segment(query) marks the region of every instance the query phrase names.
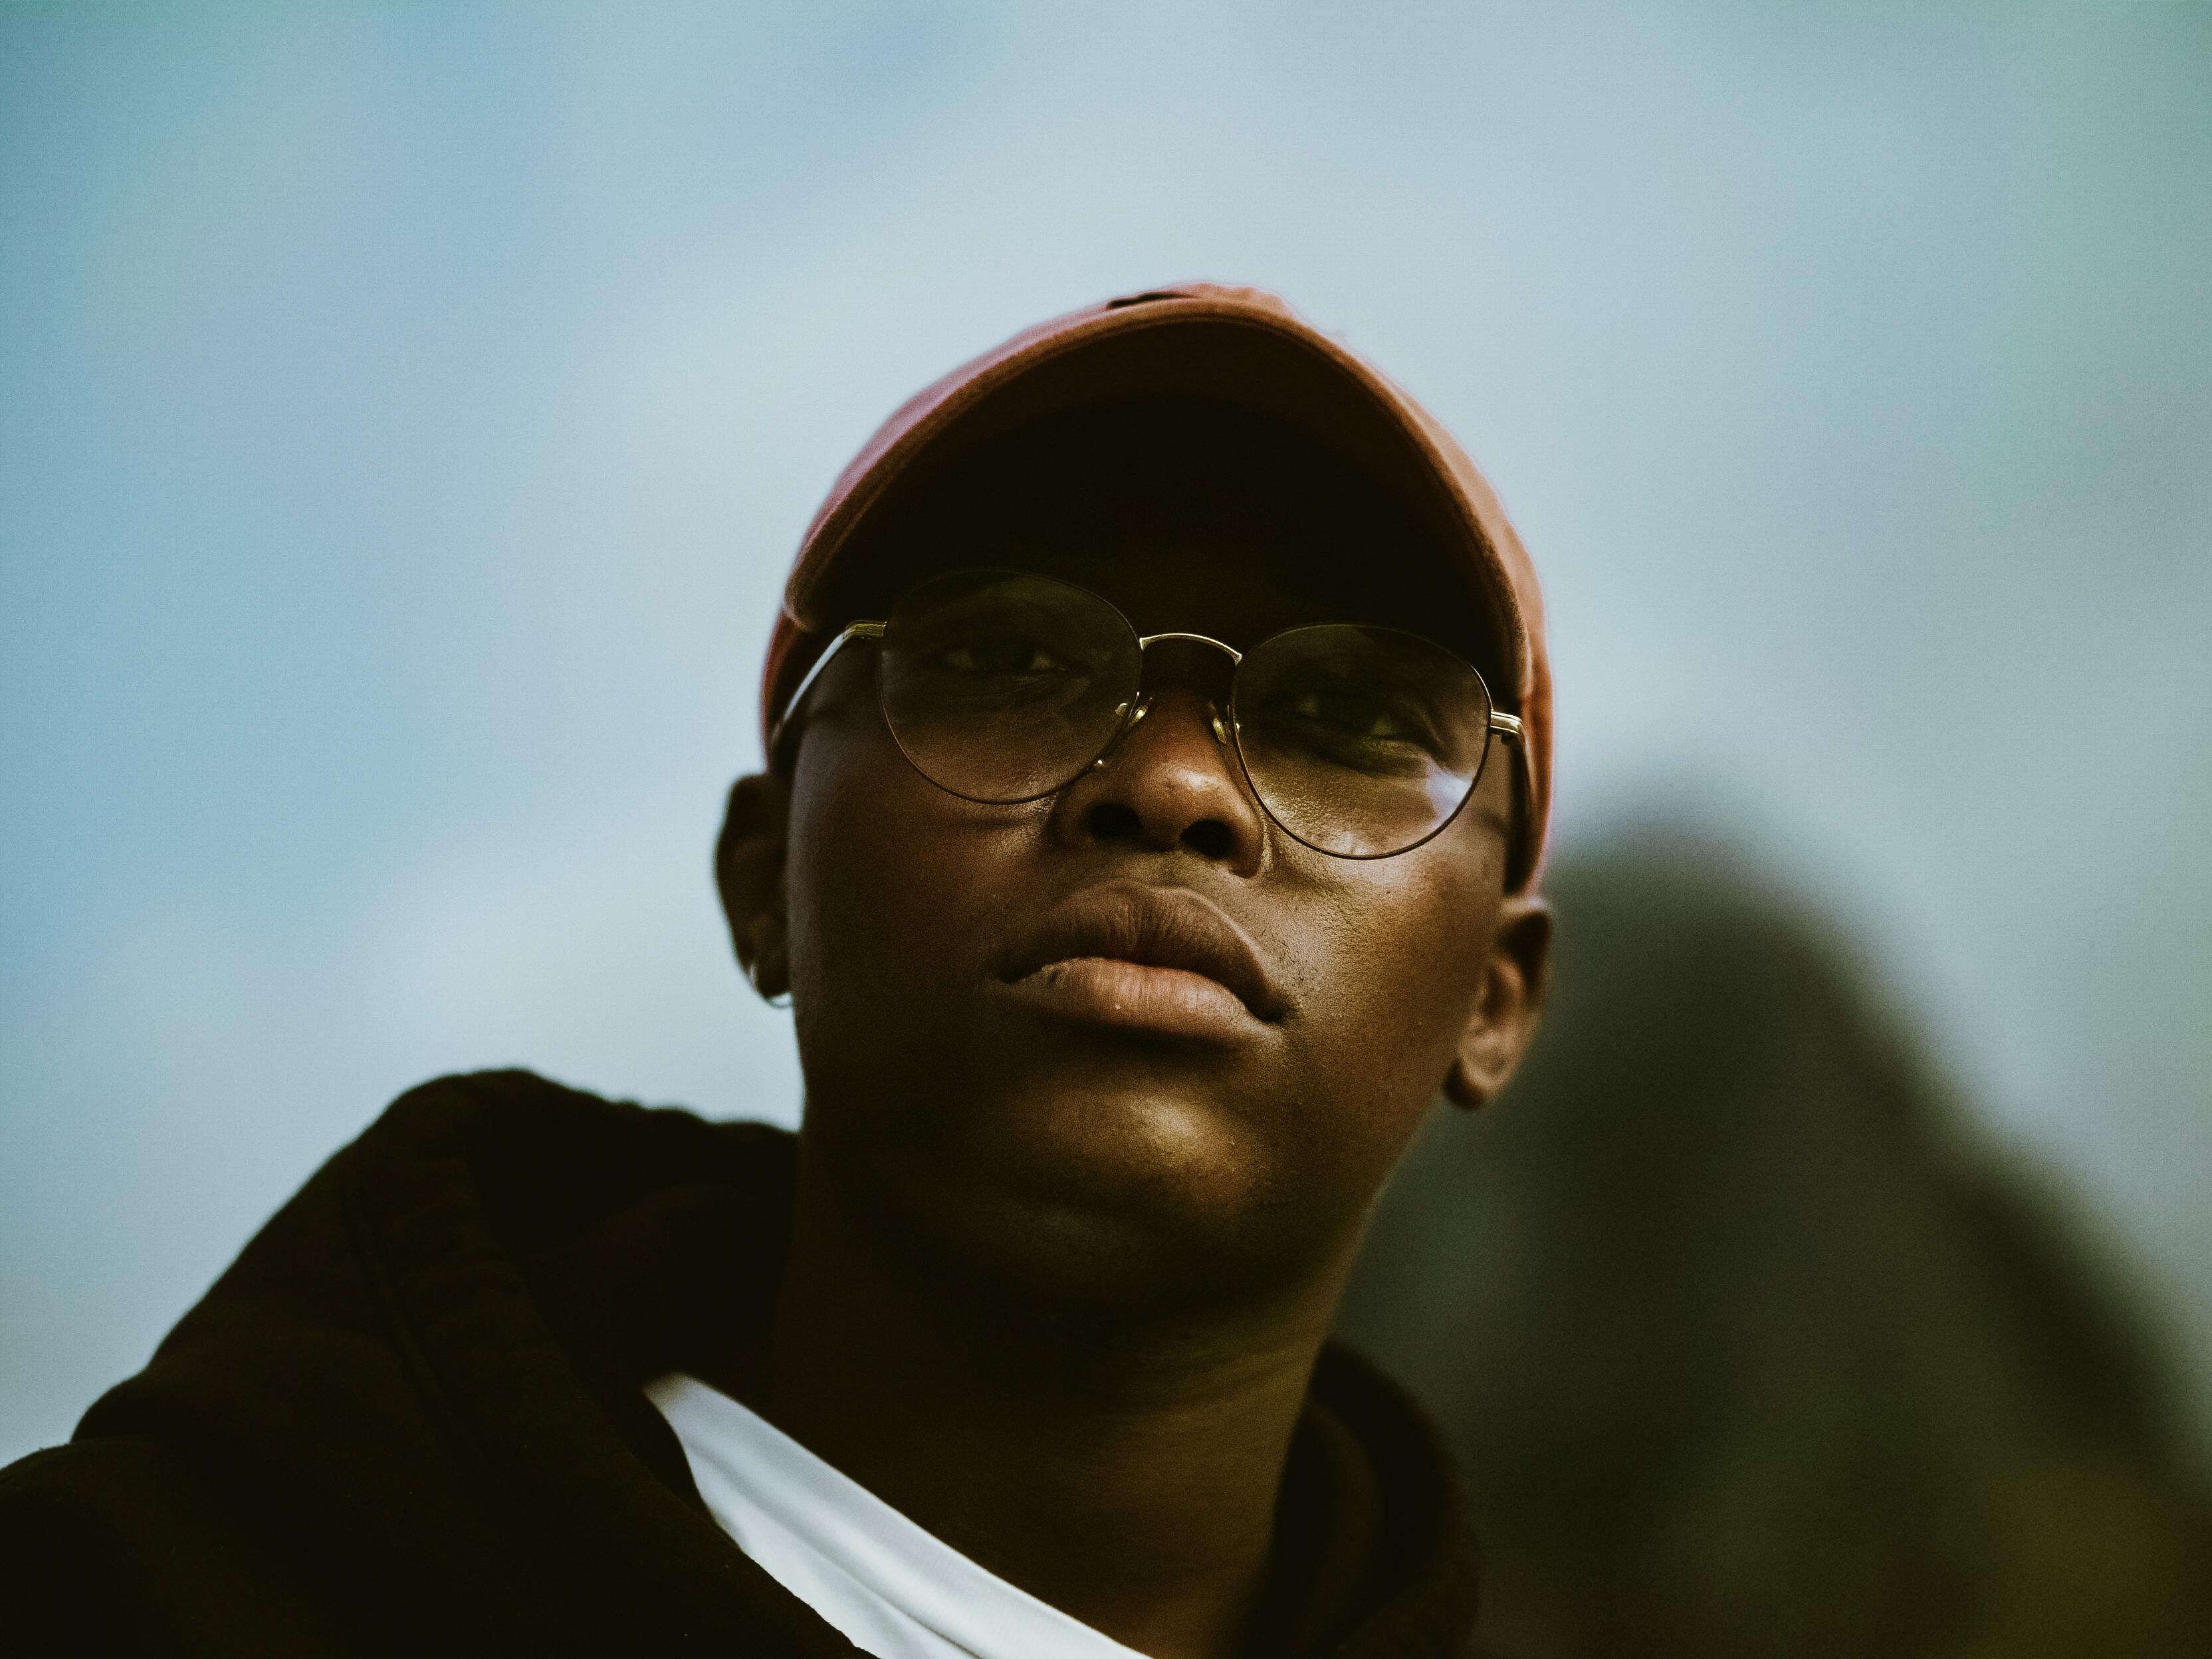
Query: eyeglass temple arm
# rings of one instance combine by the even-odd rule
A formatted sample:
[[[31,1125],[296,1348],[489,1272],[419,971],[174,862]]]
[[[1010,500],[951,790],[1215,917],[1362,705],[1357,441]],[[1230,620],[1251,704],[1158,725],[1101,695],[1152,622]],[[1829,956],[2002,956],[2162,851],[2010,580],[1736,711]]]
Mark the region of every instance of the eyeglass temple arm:
[[[810,688],[842,647],[853,640],[881,638],[888,625],[884,620],[855,621],[842,630],[817,657],[786,701],[769,732],[767,745],[768,755],[773,758],[787,725],[800,707]]]
[[[1515,787],[1524,817],[1533,813],[1534,803],[1533,778],[1529,770],[1524,725],[1519,716],[1493,710],[1488,717],[1488,729],[1509,743],[1516,752],[1520,763],[1515,768]],[[1516,860],[1522,856],[1524,848],[1514,848],[1509,856]]]

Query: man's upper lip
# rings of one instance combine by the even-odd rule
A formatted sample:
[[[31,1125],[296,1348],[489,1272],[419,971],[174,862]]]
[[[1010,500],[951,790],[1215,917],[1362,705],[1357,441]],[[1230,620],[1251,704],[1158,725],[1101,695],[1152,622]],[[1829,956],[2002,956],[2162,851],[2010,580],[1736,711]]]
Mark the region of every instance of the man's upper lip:
[[[1249,936],[1213,902],[1192,890],[1121,879],[1085,889],[1047,911],[1010,957],[1003,976],[1012,982],[1054,963],[1083,957],[1103,957],[1194,972],[1217,981],[1235,994],[1257,1018],[1272,1021],[1280,1018],[1287,1006]]]

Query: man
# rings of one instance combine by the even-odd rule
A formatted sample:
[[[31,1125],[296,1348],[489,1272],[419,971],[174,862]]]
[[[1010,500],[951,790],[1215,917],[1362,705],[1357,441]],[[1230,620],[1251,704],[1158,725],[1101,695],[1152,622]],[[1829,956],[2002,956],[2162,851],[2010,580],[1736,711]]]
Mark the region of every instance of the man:
[[[1472,1642],[1474,1565],[1441,1443],[1402,1394],[1325,1337],[1368,1210],[1437,1091],[1473,1107],[1511,1074],[1540,1004],[1550,922],[1533,889],[1548,799],[1548,684],[1534,579],[1495,501],[1458,447],[1401,392],[1263,293],[1198,285],[1135,295],[1043,325],[933,386],[896,414],[839,481],[800,550],[763,677],[764,771],[733,787],[715,867],[737,955],[760,994],[792,997],[807,1093],[800,1135],[608,1103],[517,1073],[443,1080],[407,1096],[282,1211],[140,1374],[96,1404],[69,1446],[35,1455],[0,1480],[9,1607],[31,1650],[697,1652],[1024,1659],[1459,1654]]]

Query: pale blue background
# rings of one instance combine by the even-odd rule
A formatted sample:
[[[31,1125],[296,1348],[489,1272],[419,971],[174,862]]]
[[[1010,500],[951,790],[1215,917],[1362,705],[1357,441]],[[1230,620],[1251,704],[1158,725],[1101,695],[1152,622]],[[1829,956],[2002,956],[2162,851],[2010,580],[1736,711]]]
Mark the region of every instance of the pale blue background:
[[[1997,1141],[2076,1196],[2212,1394],[2212,9],[2188,4],[870,5],[0,9],[0,1459],[62,1436],[98,1389],[131,1370],[271,1207],[399,1088],[439,1070],[521,1061],[594,1088],[790,1118],[797,1093],[787,1017],[755,1006],[727,961],[706,872],[721,788],[754,756],[752,683],[780,576],[806,516],[845,457],[909,390],[1022,324],[1113,292],[1194,275],[1274,285],[1431,403],[1489,467],[1548,580],[1561,690],[1562,827],[1571,840],[1652,803],[1721,825],[1846,927],[1893,1008],[1923,1030]]]

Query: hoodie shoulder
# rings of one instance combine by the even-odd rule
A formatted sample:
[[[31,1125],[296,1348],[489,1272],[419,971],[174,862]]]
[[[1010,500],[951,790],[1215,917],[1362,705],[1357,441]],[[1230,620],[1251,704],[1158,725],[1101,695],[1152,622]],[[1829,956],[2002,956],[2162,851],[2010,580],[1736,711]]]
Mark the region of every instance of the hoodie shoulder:
[[[794,1156],[786,1132],[599,1099],[524,1072],[443,1078],[403,1095],[281,1207],[136,1375],[95,1402],[69,1445],[33,1455],[0,1476],[0,1595],[11,1653],[501,1651],[520,1644],[544,1655],[726,1645],[791,1613],[697,1507],[680,1455],[638,1386],[772,1283],[780,1202]]]

